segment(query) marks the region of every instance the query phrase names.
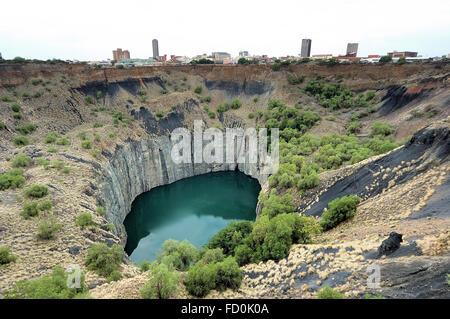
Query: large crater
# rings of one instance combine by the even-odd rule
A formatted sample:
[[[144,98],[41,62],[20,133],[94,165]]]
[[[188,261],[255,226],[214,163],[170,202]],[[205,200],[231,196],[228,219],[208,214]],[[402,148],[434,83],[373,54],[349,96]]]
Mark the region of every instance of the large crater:
[[[115,227],[115,232],[119,236],[121,244],[125,245],[127,236],[123,222],[131,210],[131,205],[137,196],[159,186],[166,185],[185,178],[214,172],[238,170],[245,174],[258,180],[263,189],[267,181],[267,175],[262,174],[256,164],[232,164],[226,163],[222,164],[206,163],[194,164],[192,160],[190,164],[177,164],[172,161],[170,153],[172,148],[172,142],[168,136],[160,136],[144,141],[131,141],[123,147],[118,147],[106,166],[100,179],[100,186],[99,201],[106,209],[107,213],[106,217]]]

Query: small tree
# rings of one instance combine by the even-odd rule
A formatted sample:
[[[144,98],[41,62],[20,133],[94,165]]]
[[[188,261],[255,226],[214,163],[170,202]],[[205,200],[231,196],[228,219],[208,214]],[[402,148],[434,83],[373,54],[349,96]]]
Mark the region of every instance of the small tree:
[[[177,272],[173,270],[165,264],[161,263],[153,262],[149,268],[150,272],[149,273],[150,280],[142,287],[140,291],[142,298],[147,299],[167,299],[175,294],[178,284],[180,276]]]
[[[123,252],[123,248],[115,243],[110,249],[105,243],[100,243],[98,244],[94,244],[90,247],[88,251],[88,255],[85,263],[89,270],[94,271],[100,275],[106,277],[110,276],[113,271],[117,270],[121,263]]]

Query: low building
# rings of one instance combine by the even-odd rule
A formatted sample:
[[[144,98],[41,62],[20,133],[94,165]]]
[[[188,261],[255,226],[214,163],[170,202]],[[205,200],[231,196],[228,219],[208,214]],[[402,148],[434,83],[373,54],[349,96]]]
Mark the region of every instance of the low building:
[[[333,58],[333,55],[331,54],[316,54],[311,56],[311,59],[321,59],[325,60]]]
[[[116,62],[121,60],[122,59],[130,59],[130,52],[127,50],[122,50],[121,48],[117,48],[117,50],[113,50],[113,60],[116,61]]]
[[[395,51],[391,52],[389,52],[388,55],[389,56],[393,58],[410,57],[417,57],[418,53],[419,52],[403,51],[401,52]]]
[[[239,57],[248,57],[249,56],[249,52],[247,51],[240,51],[239,53]]]
[[[212,56],[214,63],[219,64],[223,64],[223,61],[226,59],[231,59],[231,54],[230,54],[226,52],[214,52],[213,51]]]

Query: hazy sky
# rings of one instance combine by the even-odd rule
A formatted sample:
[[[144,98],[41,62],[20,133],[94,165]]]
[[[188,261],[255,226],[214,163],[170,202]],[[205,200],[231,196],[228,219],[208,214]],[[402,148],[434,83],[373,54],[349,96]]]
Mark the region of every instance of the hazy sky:
[[[300,53],[301,38],[312,38],[312,54],[327,53],[344,54],[347,42],[360,42],[358,56],[370,54],[384,54],[393,50],[405,50],[416,51],[425,56],[439,56],[450,53],[450,0],[373,0],[369,1],[353,0],[318,0],[298,1],[291,0],[261,1],[227,0],[222,1],[206,0],[139,1],[135,0],[108,1],[86,0],[70,1],[49,1],[2,0],[0,7],[0,53],[8,59],[20,56],[27,58],[47,59],[52,58],[90,60],[112,58],[112,50],[118,47],[129,50],[132,58],[146,58],[152,55],[152,38],[159,39],[160,54],[193,55],[225,50],[235,56],[242,50],[247,50],[251,54],[266,54],[270,56],[296,55]]]

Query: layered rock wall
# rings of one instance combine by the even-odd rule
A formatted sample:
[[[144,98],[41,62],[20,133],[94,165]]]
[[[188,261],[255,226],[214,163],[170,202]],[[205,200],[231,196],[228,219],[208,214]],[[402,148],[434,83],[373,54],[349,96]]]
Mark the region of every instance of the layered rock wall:
[[[227,163],[221,164],[209,163],[194,164],[192,160],[189,164],[177,164],[172,161],[171,156],[172,142],[167,135],[143,141],[133,141],[118,149],[107,164],[100,180],[100,193],[99,200],[106,209],[107,213],[106,218],[115,225],[116,232],[124,245],[126,241],[126,234],[123,222],[131,209],[131,204],[137,196],[156,187],[172,183],[185,178],[213,172],[238,170],[258,180],[262,187],[267,181],[267,175],[262,174],[256,164],[231,164]],[[161,214],[165,212],[155,212]],[[226,156],[224,149],[224,157]]]

